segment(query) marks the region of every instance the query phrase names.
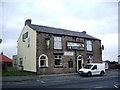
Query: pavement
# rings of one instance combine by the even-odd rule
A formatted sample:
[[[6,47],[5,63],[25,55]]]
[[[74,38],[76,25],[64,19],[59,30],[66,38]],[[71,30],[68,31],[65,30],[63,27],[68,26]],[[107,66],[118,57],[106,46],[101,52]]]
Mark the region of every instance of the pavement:
[[[18,82],[25,81],[34,80],[46,78],[50,78],[54,77],[55,78],[56,77],[63,76],[67,76],[71,75],[69,76],[73,75],[77,75],[77,73],[66,73],[64,74],[59,74],[47,75],[43,75],[29,76],[8,76],[0,77],[1,79],[2,77],[2,81],[0,81],[1,82]]]

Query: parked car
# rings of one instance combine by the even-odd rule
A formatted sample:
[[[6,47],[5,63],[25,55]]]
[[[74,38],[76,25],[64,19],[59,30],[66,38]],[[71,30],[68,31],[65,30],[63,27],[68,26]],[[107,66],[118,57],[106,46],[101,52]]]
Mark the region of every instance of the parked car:
[[[99,75],[103,76],[105,73],[105,64],[103,63],[91,63],[87,65],[83,68],[81,69],[79,69],[78,74],[81,75],[85,75],[90,76],[95,75]]]

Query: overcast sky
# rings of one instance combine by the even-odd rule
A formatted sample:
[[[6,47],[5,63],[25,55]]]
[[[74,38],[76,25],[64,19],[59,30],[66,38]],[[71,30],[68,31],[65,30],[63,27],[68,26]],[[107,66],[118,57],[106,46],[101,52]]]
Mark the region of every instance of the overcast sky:
[[[33,24],[35,24],[49,26],[60,28],[67,29],[74,31],[81,31],[79,32],[85,31],[90,35],[102,40],[101,42],[104,46],[105,48],[103,51],[103,60],[108,60],[113,61],[118,59],[118,11],[118,2],[112,2],[114,1],[108,2],[89,2],[85,0],[84,2],[80,0],[40,0],[36,2],[29,1],[31,2],[5,2],[4,1],[0,3],[0,16],[2,20],[2,24],[0,21],[0,27],[2,31],[0,31],[0,36],[3,40],[2,44],[1,45],[3,53],[9,57],[12,58],[12,54],[13,55],[17,54],[17,40],[24,26],[24,23],[26,19],[31,19]]]

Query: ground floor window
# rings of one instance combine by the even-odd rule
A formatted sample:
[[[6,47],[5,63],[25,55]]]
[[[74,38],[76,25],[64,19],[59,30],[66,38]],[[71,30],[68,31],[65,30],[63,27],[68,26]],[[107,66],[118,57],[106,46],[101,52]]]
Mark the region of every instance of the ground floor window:
[[[68,66],[69,68],[73,68],[73,61],[68,61]]]
[[[54,58],[55,62],[55,66],[61,66],[62,64],[62,56],[60,55],[55,55]]]
[[[39,67],[48,67],[48,58],[45,54],[41,54],[43,55],[40,55],[39,60]]]
[[[92,55],[88,55],[87,59],[87,63],[92,63],[93,59],[93,56]]]
[[[23,58],[20,58],[19,65],[23,65]]]

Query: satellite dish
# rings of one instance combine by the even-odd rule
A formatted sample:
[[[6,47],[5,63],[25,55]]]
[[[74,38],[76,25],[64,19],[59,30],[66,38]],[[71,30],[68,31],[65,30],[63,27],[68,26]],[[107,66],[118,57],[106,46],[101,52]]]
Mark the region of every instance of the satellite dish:
[[[2,40],[1,38],[0,41],[0,45],[2,41]]]

